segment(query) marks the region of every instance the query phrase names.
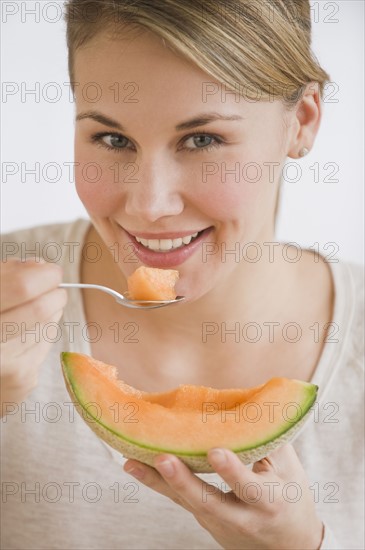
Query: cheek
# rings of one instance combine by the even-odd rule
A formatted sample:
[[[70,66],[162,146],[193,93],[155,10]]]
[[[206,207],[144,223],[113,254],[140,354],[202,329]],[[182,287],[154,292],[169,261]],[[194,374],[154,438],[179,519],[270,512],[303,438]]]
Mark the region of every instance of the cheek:
[[[213,219],[223,222],[229,221],[242,215],[245,209],[252,202],[252,198],[248,189],[243,183],[230,182],[228,178],[225,182],[218,174],[210,178],[208,182],[202,183],[195,188],[194,195],[192,199],[192,203],[208,216]]]
[[[80,199],[88,212],[93,216],[100,217],[106,217],[111,215],[120,208],[123,197],[121,191],[121,182],[118,183],[116,168],[117,164],[111,160],[108,162],[101,162],[100,159],[93,161],[90,157],[90,153],[83,152],[82,148],[75,148],[75,174],[76,190]]]
[[[213,162],[203,163],[200,176],[195,179],[194,191],[195,203],[199,203],[203,211],[213,218],[223,222],[235,219],[240,220],[253,218],[264,211],[272,209],[275,201],[280,166],[275,155],[262,155],[252,152],[240,157],[239,152],[233,153],[221,160]],[[267,160],[271,157],[276,160]]]

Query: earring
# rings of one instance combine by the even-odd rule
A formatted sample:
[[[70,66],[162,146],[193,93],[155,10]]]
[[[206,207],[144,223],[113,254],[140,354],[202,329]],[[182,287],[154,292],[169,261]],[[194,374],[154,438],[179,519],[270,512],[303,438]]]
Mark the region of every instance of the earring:
[[[304,147],[302,148],[301,148],[298,154],[300,158],[304,157],[305,156],[309,153],[309,149],[305,147]]]

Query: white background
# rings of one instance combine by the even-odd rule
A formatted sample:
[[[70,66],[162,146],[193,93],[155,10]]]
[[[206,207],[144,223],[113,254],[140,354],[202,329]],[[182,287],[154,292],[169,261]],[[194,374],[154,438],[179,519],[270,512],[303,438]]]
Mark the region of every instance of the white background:
[[[66,162],[73,162],[74,105],[69,94],[65,34],[65,26],[61,16],[63,2],[37,1],[2,1],[2,86],[14,86],[14,95],[2,95],[2,222],[1,229],[3,233],[24,227],[70,220],[88,216],[77,195]],[[311,246],[318,242],[321,250],[325,249],[327,243],[336,243],[339,249],[337,257],[363,263],[363,187],[364,183],[363,162],[364,143],[363,139],[364,49],[363,38],[364,2],[360,0],[339,0],[333,2],[312,1],[313,49],[320,62],[329,73],[334,84],[327,88],[322,125],[314,149],[308,157],[300,161],[301,176],[298,182],[293,181],[298,174],[294,165],[287,172],[287,180],[284,184],[277,234],[277,240],[294,241],[303,246]],[[22,97],[21,88],[34,89],[37,82],[41,88],[38,103],[33,95]],[[21,162],[24,169],[34,168],[37,161],[40,167],[40,181],[36,182],[35,177],[22,173]],[[49,162],[60,165],[59,181],[49,181],[57,178],[56,169],[49,168],[42,177],[42,172]],[[57,83],[62,97],[52,104],[56,88],[46,88],[49,82]],[[5,177],[5,167],[8,171],[10,165],[19,172]],[[39,16],[31,14],[35,9]],[[330,244],[327,253],[333,251]],[[8,13],[17,10],[13,16]]]

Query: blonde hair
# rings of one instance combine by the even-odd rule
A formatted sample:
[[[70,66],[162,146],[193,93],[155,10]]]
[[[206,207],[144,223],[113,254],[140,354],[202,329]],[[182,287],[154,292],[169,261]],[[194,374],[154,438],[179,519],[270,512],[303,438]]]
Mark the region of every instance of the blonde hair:
[[[67,43],[69,55],[69,73],[71,83],[75,81],[74,68],[74,58],[77,50],[104,32],[113,39],[126,33],[126,26],[150,30],[160,37],[169,48],[182,55],[231,90],[251,100],[281,99],[288,104],[296,104],[308,82],[318,82],[321,95],[329,76],[320,66],[311,49],[311,21],[309,0],[133,0],[68,0],[65,5],[65,19],[67,26]]]

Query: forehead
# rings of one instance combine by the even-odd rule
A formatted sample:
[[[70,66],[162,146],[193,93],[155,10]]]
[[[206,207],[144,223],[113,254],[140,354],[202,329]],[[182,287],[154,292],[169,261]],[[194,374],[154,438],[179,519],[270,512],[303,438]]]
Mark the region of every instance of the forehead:
[[[134,115],[161,126],[161,114],[165,120],[172,119],[177,122],[197,113],[214,111],[224,115],[236,114],[247,118],[268,115],[278,108],[266,102],[257,102],[247,101],[237,93],[229,91],[226,86],[181,55],[171,50],[160,37],[147,30],[130,31],[114,40],[104,33],[75,52],[74,65],[74,77],[77,84],[75,92],[77,111],[94,108],[107,114],[131,118],[135,124]]]
[[[90,83],[95,83],[95,87],[101,89],[104,99],[110,99],[114,96],[112,87],[120,89],[120,101],[123,101],[132,89],[138,90],[134,97],[142,105],[149,106],[156,103],[157,98],[167,109],[172,102],[175,106],[180,103],[187,104],[191,102],[204,104],[203,92],[209,82],[215,82],[215,90],[220,84],[212,77],[181,56],[172,51],[163,42],[161,38],[148,31],[142,31],[139,35],[128,33],[126,37],[116,40],[104,35],[100,36],[75,53],[74,70],[75,80],[80,84],[76,87],[76,99],[81,102],[88,98],[82,93],[77,94]],[[221,103],[221,94],[209,95],[209,102],[213,101],[217,104]],[[135,105],[137,101],[130,101],[130,106]]]

